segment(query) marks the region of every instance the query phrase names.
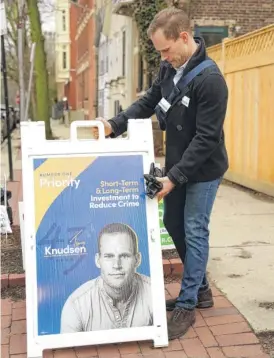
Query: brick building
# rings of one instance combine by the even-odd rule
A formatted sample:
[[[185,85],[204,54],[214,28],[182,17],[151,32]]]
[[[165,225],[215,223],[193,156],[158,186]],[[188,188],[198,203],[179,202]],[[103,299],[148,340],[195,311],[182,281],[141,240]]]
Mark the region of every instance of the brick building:
[[[108,98],[111,103],[115,96],[107,90],[103,97],[100,85],[102,76],[97,77],[97,59],[95,43],[95,32],[96,28],[95,17],[95,8],[106,8],[109,0],[78,0],[71,7],[71,33],[75,31],[75,37],[71,34],[71,65],[70,78],[76,85],[75,96],[76,108],[82,110],[86,118],[94,118],[98,112],[98,97],[101,109],[103,105],[102,98]],[[208,47],[221,42],[223,38],[234,37],[270,24],[274,21],[274,0],[232,0],[228,1],[220,0],[177,0],[177,4],[188,12],[191,19],[194,33],[203,37]],[[132,88],[136,89],[135,94],[131,95],[133,100],[143,94],[150,84],[152,79],[145,73],[146,63],[139,52],[137,38],[126,24],[132,22],[127,20],[123,26],[128,41],[134,43],[134,54],[131,60],[134,64],[131,78]],[[130,9],[135,0],[112,0],[112,25],[115,21],[114,16],[125,15],[130,18],[132,13]],[[108,62],[111,55],[109,43],[110,39],[106,38],[107,46],[102,41],[102,35],[99,47],[107,47],[107,52],[104,56],[108,57]],[[125,87],[122,92],[120,103],[124,102],[124,93],[130,93],[129,84],[124,84]],[[112,102],[109,107],[109,116],[113,111],[114,106]],[[127,52],[123,61],[127,62],[131,56]],[[76,10],[76,22],[72,10],[73,6]],[[128,101],[123,104],[128,106]],[[134,20],[132,26],[136,26]],[[176,0],[171,1],[176,4]]]
[[[96,72],[95,49],[94,43],[95,31],[94,0],[80,0],[74,5],[77,10],[76,13],[76,30],[73,56],[75,56],[75,71],[76,93],[76,108],[83,111],[85,119],[94,118],[95,116],[97,103],[96,88]]]
[[[274,0],[231,0],[227,1],[219,0],[178,0],[178,4],[188,12],[193,22],[193,29],[195,34],[203,36],[208,47],[209,46],[218,43],[225,37],[235,37],[258,29],[274,22]]]
[[[67,83],[65,87],[65,95],[68,99],[69,104],[71,110],[76,110],[77,108],[76,97],[76,63],[77,55],[75,38],[76,34],[77,24],[77,15],[78,11],[77,7],[73,6],[70,6],[70,11],[69,9],[70,17],[70,50],[69,54],[70,58],[70,82]]]
[[[56,0],[55,7],[56,34],[55,37],[55,51],[56,55],[55,68],[55,73],[57,88],[57,96],[59,101],[64,97],[66,92],[65,88],[70,81],[70,58],[69,54],[70,48],[70,30],[69,26],[70,22],[69,0]]]

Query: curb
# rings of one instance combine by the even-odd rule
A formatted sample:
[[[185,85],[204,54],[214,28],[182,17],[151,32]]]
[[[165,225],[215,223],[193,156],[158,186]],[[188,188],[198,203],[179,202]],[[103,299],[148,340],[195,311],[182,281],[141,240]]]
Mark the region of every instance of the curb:
[[[170,259],[163,259],[163,267],[164,275],[167,276],[173,275],[174,276],[181,276],[183,272],[183,266],[181,260],[177,258],[174,258]]]
[[[8,288],[18,286],[25,286],[25,275],[24,273],[22,274],[2,274],[1,277],[1,289],[6,288]],[[172,275],[180,276],[181,275],[183,270],[183,266],[180,259],[163,259],[163,268],[164,274],[165,276]]]
[[[1,289],[6,288],[8,288],[18,286],[25,286],[25,275],[24,273],[22,274],[2,274],[1,277]]]

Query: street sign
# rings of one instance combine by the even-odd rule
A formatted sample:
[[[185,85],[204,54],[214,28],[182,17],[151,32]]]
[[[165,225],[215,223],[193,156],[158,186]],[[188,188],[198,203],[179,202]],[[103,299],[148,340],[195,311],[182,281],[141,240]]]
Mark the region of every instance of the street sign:
[[[46,141],[44,122],[21,122],[25,259],[27,303],[27,341],[28,357],[42,357],[42,349],[49,349],[145,340],[152,340],[155,347],[168,346],[164,283],[157,198],[150,200],[145,194],[144,174],[149,172],[150,165],[154,160],[153,138],[151,119],[128,121],[128,138],[105,139],[103,124],[96,121],[76,121],[72,123],[70,140]],[[77,140],[77,130],[79,126],[99,126],[99,140]]]

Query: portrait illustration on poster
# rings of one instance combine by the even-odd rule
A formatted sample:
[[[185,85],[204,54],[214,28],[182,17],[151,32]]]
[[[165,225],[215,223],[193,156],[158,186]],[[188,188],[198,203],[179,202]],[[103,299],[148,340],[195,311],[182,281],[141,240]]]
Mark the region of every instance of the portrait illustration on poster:
[[[98,252],[95,257],[96,265],[101,271],[100,276],[84,284],[71,294],[66,302],[62,312],[61,321],[61,332],[64,333],[120,328],[139,327],[151,325],[153,320],[151,302],[150,281],[149,277],[135,272],[141,261],[141,254],[138,250],[138,239],[135,233],[129,226],[119,223],[114,223],[108,225],[103,228],[99,235],[98,242]]]
[[[153,325],[152,294],[151,290],[145,190],[143,176],[143,155],[109,155],[96,157],[42,158],[34,159],[35,214],[36,240],[37,288],[37,309],[38,335],[45,335],[149,326]]]

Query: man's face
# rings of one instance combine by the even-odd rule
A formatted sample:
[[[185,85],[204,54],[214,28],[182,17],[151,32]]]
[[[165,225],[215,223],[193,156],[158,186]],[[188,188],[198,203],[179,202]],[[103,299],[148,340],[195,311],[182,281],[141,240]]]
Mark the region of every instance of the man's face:
[[[186,32],[182,32],[177,40],[169,39],[166,38],[162,30],[163,29],[159,29],[150,37],[153,43],[156,50],[160,52],[162,60],[168,61],[174,68],[178,68],[184,64],[188,60],[190,51],[189,50],[189,34]]]
[[[100,253],[96,255],[96,264],[101,270],[101,276],[107,285],[115,289],[124,289],[131,281],[136,269],[140,263],[140,253],[134,255],[134,249],[132,241],[128,234],[124,233],[115,233],[111,234],[104,234],[101,239]]]

